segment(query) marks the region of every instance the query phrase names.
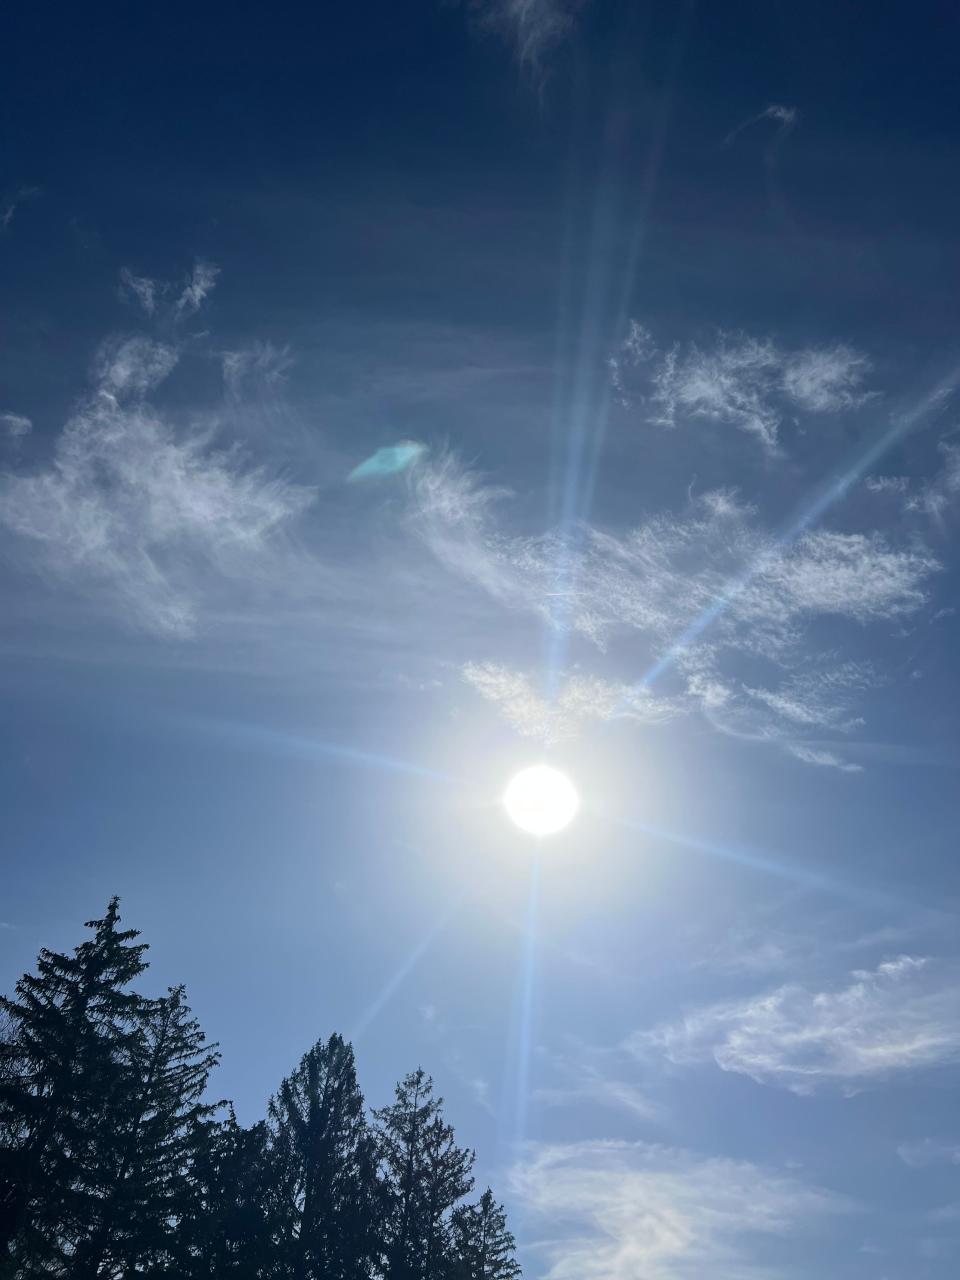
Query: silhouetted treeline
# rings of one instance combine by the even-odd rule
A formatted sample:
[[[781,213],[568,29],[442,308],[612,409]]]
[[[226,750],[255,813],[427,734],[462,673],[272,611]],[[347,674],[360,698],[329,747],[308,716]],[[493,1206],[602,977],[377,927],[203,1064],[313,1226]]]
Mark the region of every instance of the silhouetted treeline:
[[[357,1083],[353,1050],[338,1034],[314,1045],[269,1101],[267,1118],[247,1129],[238,1123],[230,1105],[208,1101],[208,1079],[220,1056],[191,1014],[181,986],[156,999],[141,995],[131,985],[147,967],[137,931],[120,929],[116,898],[103,918],[87,923],[93,934],[70,954],[42,950],[35,973],[23,975],[12,998],[0,997],[0,1275],[115,1280],[141,1276],[249,1280],[511,1280],[520,1273],[502,1208],[488,1190],[471,1204],[473,1153],[458,1146],[428,1076],[420,1069],[399,1082],[393,1103],[369,1115]]]

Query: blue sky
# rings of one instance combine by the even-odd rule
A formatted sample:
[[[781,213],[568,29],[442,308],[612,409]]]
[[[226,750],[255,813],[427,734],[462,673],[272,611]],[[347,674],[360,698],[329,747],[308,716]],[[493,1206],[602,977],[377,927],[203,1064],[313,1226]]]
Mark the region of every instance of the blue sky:
[[[419,1062],[434,1074],[453,1123],[510,1209],[528,1275],[556,1280],[791,1280],[938,1280],[955,1274],[960,1247],[960,961],[956,862],[958,425],[956,16],[947,5],[804,6],[481,0],[463,5],[119,7],[6,15],[2,83],[0,437],[2,980],[9,987],[42,945],[70,945],[113,892],[150,942],[154,985],[186,980],[195,1010],[225,1053],[217,1087],[249,1122],[307,1045],[335,1028],[354,1037],[370,1102]],[[498,799],[513,771],[544,758],[568,771],[583,798],[576,823],[538,848],[508,824]]]

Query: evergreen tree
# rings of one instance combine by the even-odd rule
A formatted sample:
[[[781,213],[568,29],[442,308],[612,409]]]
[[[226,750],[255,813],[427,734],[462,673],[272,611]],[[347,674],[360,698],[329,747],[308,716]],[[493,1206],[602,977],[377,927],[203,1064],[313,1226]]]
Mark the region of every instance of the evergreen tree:
[[[154,1000],[130,991],[130,984],[146,967],[136,931],[119,929],[118,901],[113,898],[103,919],[89,922],[94,935],[69,955],[43,950],[35,974],[23,975],[12,998],[0,998],[0,1280],[329,1280],[514,1280],[520,1274],[503,1211],[487,1190],[476,1205],[457,1206],[472,1186],[473,1153],[459,1148],[428,1076],[420,1069],[398,1084],[393,1104],[375,1113],[375,1129],[367,1120],[351,1047],[336,1035],[312,1047],[269,1103],[268,1120],[246,1129],[205,1099],[210,1071],[219,1059],[186,1003],[182,986]]]
[[[477,1204],[460,1207],[454,1211],[452,1223],[453,1243],[453,1264],[451,1270],[451,1280],[516,1280],[522,1271],[515,1257],[515,1241],[506,1224],[506,1216],[502,1206],[496,1203],[492,1192],[488,1187]]]
[[[389,1280],[442,1280],[451,1265],[451,1210],[472,1187],[473,1153],[457,1147],[452,1129],[442,1119],[442,1099],[434,1097],[432,1079],[420,1069],[404,1078],[396,1087],[395,1102],[374,1114],[378,1124],[381,1165],[390,1196],[386,1246],[386,1274]]]
[[[124,1073],[108,1103],[107,1128],[84,1180],[93,1193],[89,1204],[86,1237],[77,1245],[70,1271],[79,1280],[156,1270],[182,1254],[178,1225],[191,1205],[189,1178],[199,1128],[217,1106],[203,1101],[210,1072],[220,1058],[215,1046],[210,1046],[184,998],[184,987],[175,987],[163,998],[141,1002],[139,1023],[123,1052]]]
[[[265,1120],[247,1129],[238,1124],[232,1106],[224,1122],[205,1121],[196,1129],[191,1171],[191,1202],[179,1225],[182,1244],[181,1274],[193,1280],[251,1280],[279,1274],[279,1267],[274,1266],[277,1211],[277,1198],[268,1145],[269,1135]]]
[[[0,1008],[11,1028],[0,1079],[0,1161],[14,1187],[5,1194],[12,1207],[8,1234],[12,1243],[12,1264],[18,1275],[30,1276],[50,1268],[62,1270],[86,1233],[96,1193],[87,1178],[110,1122],[109,1100],[122,1093],[129,1047],[138,1033],[142,999],[125,988],[145,969],[145,945],[133,942],[139,932],[119,929],[119,903],[113,898],[103,918],[86,923],[95,934],[69,954],[42,949],[35,974],[25,974],[17,984],[15,998],[0,997]]]
[[[274,1174],[282,1203],[280,1229],[282,1274],[301,1280],[365,1280],[379,1257],[382,1196],[377,1177],[376,1147],[364,1113],[364,1102],[357,1083],[353,1049],[335,1034],[325,1043],[318,1042],[302,1059],[297,1069],[284,1080],[268,1107]]]
[[[0,1280],[13,1271],[9,1248],[24,1208],[25,1183],[19,1150],[14,1144],[15,1132],[0,1133]],[[26,1063],[18,1044],[13,1022],[5,1012],[0,1012],[0,1108],[3,1099],[9,1097],[15,1085],[20,1089]]]

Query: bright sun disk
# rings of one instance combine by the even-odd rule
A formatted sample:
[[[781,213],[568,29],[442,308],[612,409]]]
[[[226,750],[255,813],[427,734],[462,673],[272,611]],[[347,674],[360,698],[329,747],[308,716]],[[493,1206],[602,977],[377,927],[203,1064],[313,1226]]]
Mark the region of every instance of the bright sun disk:
[[[556,833],[568,825],[577,813],[580,803],[579,795],[569,778],[562,772],[546,765],[537,765],[522,770],[511,779],[503,796],[503,803],[509,817],[521,829],[535,836],[544,836]]]

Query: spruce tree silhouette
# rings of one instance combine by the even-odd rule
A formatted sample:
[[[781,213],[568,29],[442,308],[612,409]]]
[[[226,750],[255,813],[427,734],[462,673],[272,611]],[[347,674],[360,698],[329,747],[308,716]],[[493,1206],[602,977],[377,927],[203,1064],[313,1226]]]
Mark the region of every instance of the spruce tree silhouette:
[[[207,1045],[202,1031],[185,1002],[183,987],[175,987],[163,998],[141,1001],[137,1027],[124,1052],[124,1072],[111,1098],[98,1156],[96,1197],[86,1239],[76,1249],[70,1272],[80,1280],[95,1280],[102,1272],[132,1275],[158,1270],[178,1255],[180,1242],[177,1226],[189,1208],[189,1184],[197,1127],[221,1105],[203,1102],[210,1072],[220,1059],[215,1046]]]
[[[449,1280],[514,1280],[522,1270],[515,1257],[515,1241],[508,1229],[504,1209],[495,1200],[491,1190],[487,1187],[477,1204],[459,1207],[454,1212],[452,1221],[454,1258]]]
[[[283,1081],[268,1107],[272,1163],[282,1208],[279,1230],[281,1274],[304,1280],[361,1280],[370,1275],[380,1255],[384,1192],[378,1180],[375,1142],[364,1113],[364,1102],[358,1086],[352,1047],[335,1034],[325,1044],[318,1042],[302,1059],[297,1069]]]
[[[312,1047],[269,1101],[267,1120],[244,1129],[224,1104],[206,1100],[209,1079],[220,1055],[206,1040],[178,985],[157,999],[138,994],[129,985],[147,968],[137,930],[121,930],[118,900],[113,898],[104,917],[87,923],[94,935],[69,954],[42,950],[34,973],[22,976],[12,998],[0,998],[0,1277],[23,1280],[513,1280],[520,1273],[502,1209],[487,1190],[476,1205],[459,1205],[472,1186],[473,1153],[458,1146],[427,1073],[420,1069],[400,1081],[392,1104],[367,1117],[351,1046],[336,1034]]]
[[[231,1105],[224,1121],[206,1120],[196,1129],[189,1183],[189,1201],[180,1222],[179,1273],[190,1280],[250,1280],[282,1274],[276,1262],[283,1210],[269,1149],[269,1136],[266,1120],[244,1129],[237,1121]]]
[[[17,1268],[24,1274],[47,1269],[62,1270],[87,1239],[98,1216],[105,1140],[111,1120],[111,1100],[124,1094],[128,1080],[130,1056],[140,1028],[143,998],[124,988],[146,968],[137,930],[119,930],[119,901],[113,897],[103,918],[86,922],[95,936],[76,947],[72,955],[42,949],[35,974],[25,974],[17,984],[15,998],[0,997],[0,1008],[10,1020],[20,1069],[3,1083],[0,1099],[0,1138],[5,1164],[15,1167],[18,1184],[16,1213],[8,1231]]]
[[[442,1099],[433,1097],[433,1081],[421,1068],[405,1077],[396,1087],[394,1103],[373,1113],[378,1127],[382,1171],[390,1196],[386,1238],[386,1275],[389,1280],[443,1280],[452,1262],[450,1213],[456,1204],[471,1188],[474,1153],[457,1147],[452,1129],[442,1119]]]

